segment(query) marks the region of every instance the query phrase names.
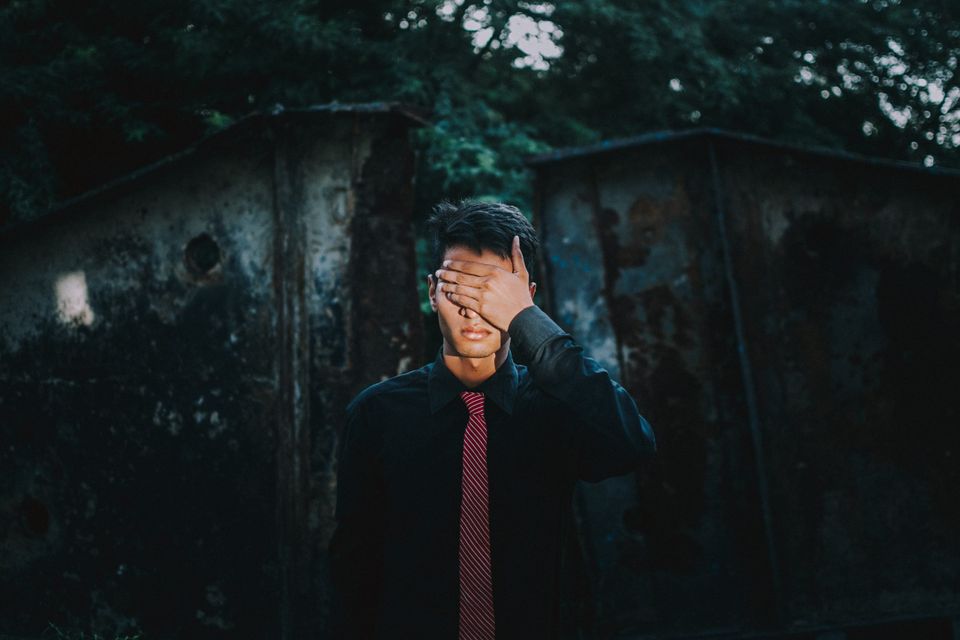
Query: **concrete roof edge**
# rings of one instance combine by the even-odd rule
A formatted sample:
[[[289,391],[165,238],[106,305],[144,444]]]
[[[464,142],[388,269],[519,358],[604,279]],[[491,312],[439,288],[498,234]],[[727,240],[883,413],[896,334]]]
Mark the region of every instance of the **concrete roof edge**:
[[[302,107],[286,108],[279,105],[271,111],[271,115],[279,115],[283,113],[301,113],[305,114],[316,113],[393,113],[405,118],[419,126],[433,126],[429,119],[430,110],[419,106],[396,102],[343,103],[335,102]]]
[[[427,110],[419,107],[392,102],[350,103],[334,102],[303,107],[286,108],[278,104],[271,109],[255,111],[242,116],[220,130],[204,135],[182,150],[173,153],[70,198],[58,202],[42,213],[31,219],[8,224],[0,228],[0,235],[5,235],[34,225],[38,222],[109,192],[134,182],[165,167],[175,164],[192,155],[202,148],[230,137],[260,121],[285,117],[291,115],[366,113],[373,114],[392,114],[402,117],[416,126],[430,126]]]
[[[843,159],[878,166],[916,171],[933,175],[960,176],[960,168],[940,167],[927,167],[917,164],[899,160],[865,155],[834,148],[785,142],[748,133],[718,128],[700,127],[680,130],[660,130],[627,137],[607,140],[587,145],[562,148],[547,152],[523,157],[524,164],[533,167],[560,162],[568,159],[579,158],[638,147],[659,142],[668,142],[697,137],[712,137],[752,143],[784,150]]]

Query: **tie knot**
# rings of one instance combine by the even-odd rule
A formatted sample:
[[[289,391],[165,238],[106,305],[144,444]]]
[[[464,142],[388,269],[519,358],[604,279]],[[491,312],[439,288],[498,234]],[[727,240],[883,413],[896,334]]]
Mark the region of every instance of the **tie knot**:
[[[462,391],[460,395],[467,407],[470,415],[483,415],[484,403],[484,396],[483,392]]]

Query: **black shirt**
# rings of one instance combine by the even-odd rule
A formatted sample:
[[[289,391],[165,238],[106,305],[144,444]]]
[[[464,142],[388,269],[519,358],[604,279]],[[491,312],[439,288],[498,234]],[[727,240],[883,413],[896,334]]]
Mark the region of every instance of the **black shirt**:
[[[527,366],[515,364],[511,352],[493,375],[470,390],[445,367],[442,345],[433,363],[366,387],[349,404],[339,455],[336,513],[337,525],[329,546],[333,586],[333,637],[354,640],[371,638],[456,640],[458,633],[459,572],[458,551],[463,439],[469,413],[459,394],[462,390],[484,391],[487,435],[491,564],[497,640],[557,638],[561,532],[569,523],[574,485],[578,479],[594,482],[637,469],[656,452],[655,435],[626,390],[536,304],[518,313],[508,328],[510,347]]]

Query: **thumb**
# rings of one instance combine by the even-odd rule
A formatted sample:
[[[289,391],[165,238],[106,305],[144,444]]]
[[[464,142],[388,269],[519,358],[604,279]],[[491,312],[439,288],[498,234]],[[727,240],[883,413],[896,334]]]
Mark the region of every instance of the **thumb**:
[[[526,274],[525,262],[520,247],[519,235],[515,235],[513,239],[513,245],[511,257],[512,267],[513,271],[522,279]]]

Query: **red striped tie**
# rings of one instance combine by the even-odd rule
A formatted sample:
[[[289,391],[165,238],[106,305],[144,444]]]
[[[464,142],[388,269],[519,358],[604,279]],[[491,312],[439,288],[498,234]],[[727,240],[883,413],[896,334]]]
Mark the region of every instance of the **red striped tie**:
[[[460,516],[459,560],[460,595],[459,608],[459,640],[493,640],[495,636],[488,509],[487,441],[486,424],[484,414],[484,393],[464,391],[459,393],[470,413],[464,437],[462,497]]]

